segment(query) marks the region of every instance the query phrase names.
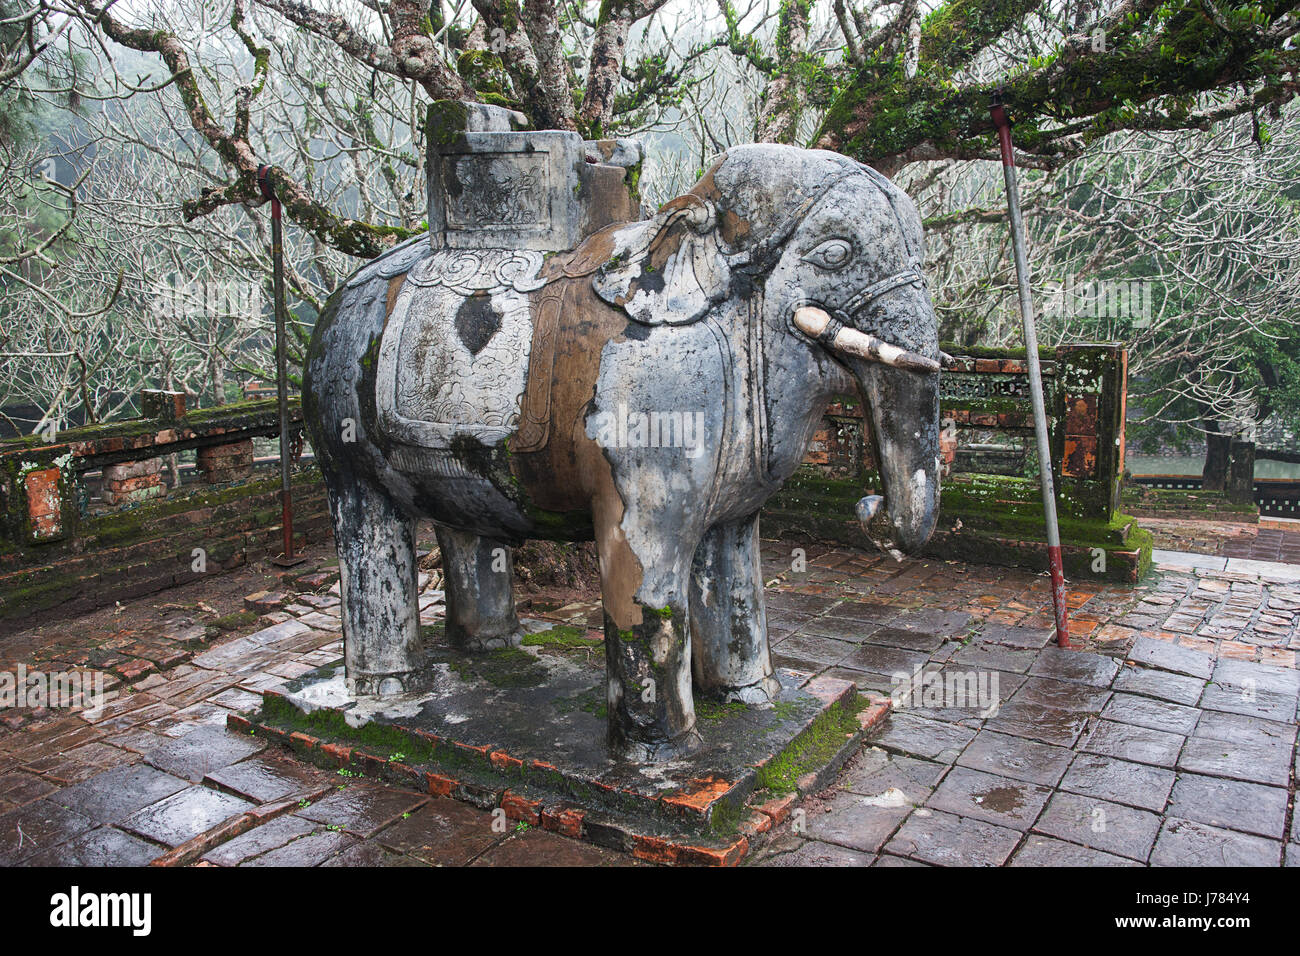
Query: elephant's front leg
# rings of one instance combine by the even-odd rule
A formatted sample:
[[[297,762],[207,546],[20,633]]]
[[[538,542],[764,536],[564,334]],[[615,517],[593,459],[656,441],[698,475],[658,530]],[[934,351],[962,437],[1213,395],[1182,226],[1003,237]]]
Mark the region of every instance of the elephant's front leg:
[[[652,576],[631,548],[617,520],[623,505],[615,499],[611,507],[595,507],[595,525],[601,572],[607,672],[608,729],[611,748],[625,758],[640,761],[666,760],[694,750],[700,745],[692,696],[689,597],[689,552],[673,555],[683,544],[666,536],[649,546],[661,562]]]
[[[696,551],[692,567],[690,604],[694,650],[694,671],[697,686],[708,695],[725,701],[738,700],[748,703],[766,703],[779,697],[781,686],[772,673],[767,633],[758,526],[758,513],[747,518],[718,524],[706,532]]]
[[[415,521],[403,512],[382,489],[349,473],[325,469],[339,560],[346,677],[350,692],[359,695],[385,695],[422,690],[429,680],[429,672],[422,668],[415,547]]]
[[[448,641],[462,650],[483,651],[517,646],[524,635],[516,613],[513,592],[513,568],[511,550],[500,542],[438,525],[435,529],[442,557],[446,594],[446,624]]]

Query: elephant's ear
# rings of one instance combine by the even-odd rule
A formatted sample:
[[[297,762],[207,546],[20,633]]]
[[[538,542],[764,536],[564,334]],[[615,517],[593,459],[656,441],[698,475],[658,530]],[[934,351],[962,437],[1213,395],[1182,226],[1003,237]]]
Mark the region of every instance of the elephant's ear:
[[[711,203],[689,194],[667,203],[653,219],[617,232],[612,256],[592,277],[593,288],[602,299],[623,309],[633,320],[646,325],[683,325],[699,320],[728,293],[731,271],[728,258],[718,242],[716,211]]]

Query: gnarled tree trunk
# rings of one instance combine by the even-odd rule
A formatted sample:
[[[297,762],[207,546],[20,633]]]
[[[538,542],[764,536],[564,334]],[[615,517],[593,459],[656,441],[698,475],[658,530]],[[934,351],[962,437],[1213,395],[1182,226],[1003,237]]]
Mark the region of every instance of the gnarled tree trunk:
[[[1232,437],[1207,429],[1206,440],[1206,455],[1202,475],[1202,489],[1209,491],[1221,491],[1225,490],[1230,458]]]

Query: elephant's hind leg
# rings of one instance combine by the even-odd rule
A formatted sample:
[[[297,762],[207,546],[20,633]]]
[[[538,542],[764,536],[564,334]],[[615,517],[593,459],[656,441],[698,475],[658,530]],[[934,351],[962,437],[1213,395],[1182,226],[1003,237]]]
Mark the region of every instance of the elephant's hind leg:
[[[328,474],[332,519],[339,558],[346,673],[349,690],[356,695],[385,695],[423,690],[430,675],[422,666],[415,549],[415,521],[398,508],[385,492],[349,474]]]
[[[524,636],[514,605],[512,556],[509,548],[497,541],[438,525],[435,529],[443,560],[447,607],[446,622],[448,641],[462,650],[481,651],[517,646]]]
[[[777,699],[781,686],[773,675],[768,644],[758,528],[758,513],[747,518],[718,524],[707,531],[695,553],[692,567],[690,608],[692,624],[695,682],[701,691],[716,699],[763,703]]]

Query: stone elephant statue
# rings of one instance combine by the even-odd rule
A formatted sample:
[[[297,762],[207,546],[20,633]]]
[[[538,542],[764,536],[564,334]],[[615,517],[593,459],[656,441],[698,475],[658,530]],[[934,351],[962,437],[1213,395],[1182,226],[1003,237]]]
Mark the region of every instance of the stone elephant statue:
[[[365,266],[332,297],[316,324],[306,362],[303,405],[311,441],[326,480],[340,562],[347,681],[352,694],[416,693],[431,678],[421,664],[414,539],[417,518],[435,522],[446,575],[448,640],[468,652],[515,645],[522,634],[513,601],[509,547],[530,538],[596,541],[604,609],[610,746],[620,757],[665,760],[699,745],[692,692],[763,705],[780,693],[769,656],[759,549],[759,510],[801,462],[830,397],[856,387],[868,406],[884,493],[858,502],[858,518],[876,543],[897,553],[923,546],[935,526],[939,497],[937,325],[922,273],[922,230],[913,202],[882,175],[839,154],[775,145],[730,148],[689,191],[649,218],[596,228],[573,248],[540,252],[527,242],[467,248],[453,244],[453,224],[515,216],[511,203],[477,201],[480,170],[450,167],[445,233],[420,236]],[[486,174],[527,206],[536,178],[488,166]]]

